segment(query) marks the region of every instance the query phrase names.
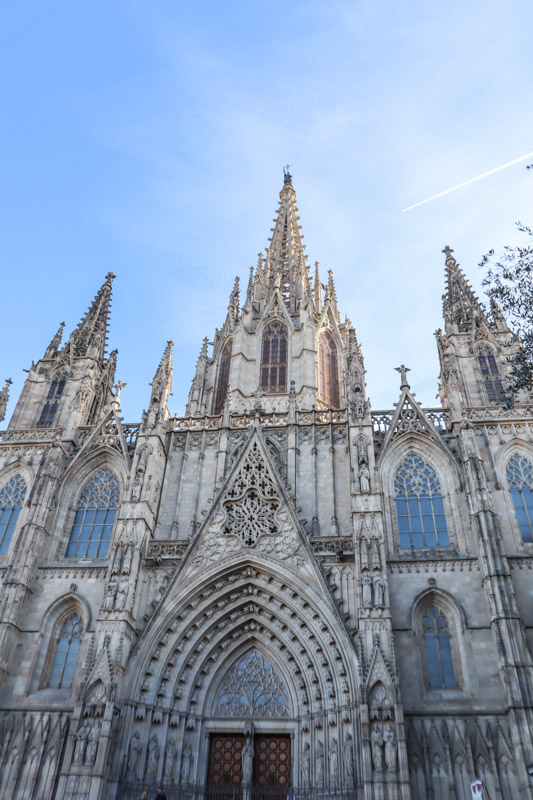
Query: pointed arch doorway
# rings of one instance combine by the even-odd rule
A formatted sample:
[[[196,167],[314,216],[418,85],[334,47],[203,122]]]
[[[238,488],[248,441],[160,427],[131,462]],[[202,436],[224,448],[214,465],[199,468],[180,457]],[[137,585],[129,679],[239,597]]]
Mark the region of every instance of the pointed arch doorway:
[[[285,729],[291,715],[289,698],[283,682],[275,668],[264,654],[254,647],[243,656],[226,672],[216,692],[213,707],[213,715],[217,720],[216,731],[210,733],[207,778],[210,798],[245,800],[285,800],[291,785],[291,735]],[[221,730],[236,721],[244,722],[244,733]]]

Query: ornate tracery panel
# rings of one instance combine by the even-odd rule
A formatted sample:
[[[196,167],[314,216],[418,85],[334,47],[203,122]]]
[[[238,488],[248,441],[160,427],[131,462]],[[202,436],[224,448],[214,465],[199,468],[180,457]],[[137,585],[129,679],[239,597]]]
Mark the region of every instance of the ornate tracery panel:
[[[409,453],[396,471],[394,484],[400,548],[407,549],[449,547],[449,537],[439,479],[434,469],[415,453]]]
[[[319,341],[319,399],[331,407],[338,408],[340,403],[339,381],[337,351],[337,347],[333,338],[329,331],[324,331],[320,334]]]
[[[5,555],[9,547],[11,540],[26,493],[27,488],[24,480],[19,473],[10,479],[3,487],[0,491],[0,556]]]
[[[66,382],[66,374],[62,372],[57,374],[53,379],[49,390],[38,421],[36,427],[39,428],[47,428],[52,426],[57,410],[59,402],[62,396]]]
[[[218,692],[215,707],[215,715],[225,717],[242,717],[273,718],[289,716],[289,706],[286,691],[280,678],[265,656],[254,649],[241,659],[226,675]]]
[[[223,530],[224,535],[237,535],[244,546],[253,547],[262,534],[275,534],[279,528],[275,518],[275,513],[279,505],[275,486],[268,472],[257,443],[251,447],[244,463],[227,495],[227,499],[224,503],[224,509],[226,513],[226,523]]]
[[[287,362],[288,334],[286,325],[278,320],[272,320],[265,328],[263,333],[260,383],[262,391],[268,394],[283,393],[287,391]]]
[[[516,453],[508,460],[506,474],[523,542],[533,543],[533,463],[523,455]]]

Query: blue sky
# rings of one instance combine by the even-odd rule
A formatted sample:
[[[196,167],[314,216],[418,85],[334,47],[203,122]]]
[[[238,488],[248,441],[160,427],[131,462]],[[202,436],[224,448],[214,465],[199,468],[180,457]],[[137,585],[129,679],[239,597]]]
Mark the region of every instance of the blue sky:
[[[432,332],[442,325],[443,245],[450,244],[476,289],[481,282],[478,260],[488,249],[519,240],[513,225],[518,218],[531,224],[532,175],[520,164],[404,214],[403,208],[533,150],[532,6],[531,2],[421,2],[278,2],[79,2],[51,1],[3,4],[0,38],[2,131],[0,212],[3,297],[0,334],[4,343],[0,379],[13,377],[10,414],[32,360],[38,360],[62,319],[72,331],[109,270],[116,272],[110,341],[120,351],[117,377],[128,383],[121,400],[125,421],[137,420],[148,401],[150,382],[168,337],[175,340],[175,376],[171,412],[183,413],[202,338],[222,324],[235,274],[244,281],[267,241],[282,182],[282,165],[291,164],[309,260],[333,269],[341,307],[355,325],[366,361],[368,391],[374,409],[390,408],[399,396],[398,364],[408,364],[412,387],[425,405],[435,405],[439,361]]]

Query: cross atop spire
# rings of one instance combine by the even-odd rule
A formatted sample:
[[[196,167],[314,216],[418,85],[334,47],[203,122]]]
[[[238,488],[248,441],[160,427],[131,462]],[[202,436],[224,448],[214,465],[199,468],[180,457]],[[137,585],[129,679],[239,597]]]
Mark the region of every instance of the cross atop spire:
[[[104,362],[108,329],[111,300],[112,283],[115,277],[113,273],[109,271],[104,282],[83,318],[71,336],[71,344],[74,349],[73,355],[80,357],[91,356],[102,363]]]

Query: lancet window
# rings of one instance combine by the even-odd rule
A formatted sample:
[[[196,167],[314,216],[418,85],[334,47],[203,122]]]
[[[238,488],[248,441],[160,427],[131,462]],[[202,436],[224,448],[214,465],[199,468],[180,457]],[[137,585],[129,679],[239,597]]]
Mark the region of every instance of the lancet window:
[[[489,403],[502,403],[505,398],[503,387],[498,368],[492,348],[487,343],[482,343],[476,347],[476,353],[483,384],[485,388]]]
[[[215,715],[225,717],[289,717],[289,706],[286,692],[280,678],[275,670],[264,655],[254,649],[241,659],[226,675],[219,690],[216,700]]]
[[[63,622],[57,630],[54,655],[48,683],[48,687],[57,689],[70,688],[71,686],[83,631],[83,623],[78,613],[71,613]]]
[[[228,389],[231,359],[232,349],[232,340],[230,337],[224,345],[220,358],[220,363],[217,387],[215,399],[215,404],[214,413],[218,414],[222,413]]]
[[[71,531],[66,553],[66,558],[90,558],[105,557],[108,551],[114,522],[119,500],[120,489],[118,480],[114,473],[108,468],[104,468],[88,481],[82,491]]]
[[[337,347],[333,338],[329,331],[324,331],[320,334],[319,341],[319,350],[318,357],[319,373],[319,399],[331,407],[338,408],[340,404],[339,379],[338,370]]]
[[[10,479],[3,487],[0,491],[0,557],[7,553],[27,489],[25,481],[19,473]]]
[[[425,650],[429,687],[433,689],[453,689],[457,688],[453,659],[450,632],[447,617],[436,605],[432,605],[423,613],[422,622]]]
[[[40,415],[37,425],[38,428],[48,428],[52,426],[57,410],[59,402],[62,396],[66,382],[66,377],[65,373],[58,373],[53,379]]]
[[[523,542],[533,543],[533,465],[529,459],[516,452],[509,460],[507,464],[507,478]]]
[[[281,321],[275,320],[267,325],[263,333],[261,367],[261,390],[268,394],[283,393],[287,391],[287,365],[288,335],[287,328]]]
[[[449,537],[439,479],[434,469],[415,453],[409,453],[396,471],[394,484],[400,548],[405,549],[440,548],[449,547]]]

